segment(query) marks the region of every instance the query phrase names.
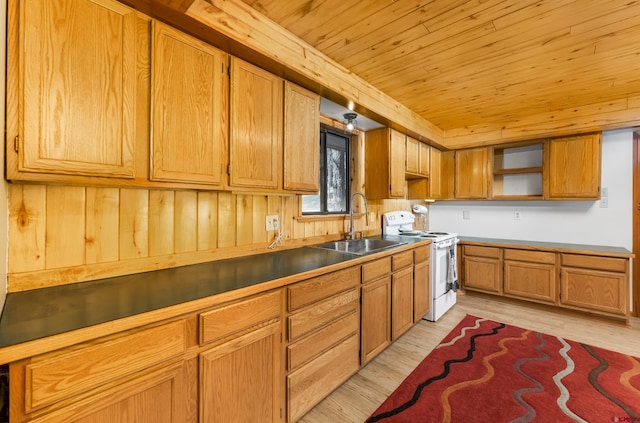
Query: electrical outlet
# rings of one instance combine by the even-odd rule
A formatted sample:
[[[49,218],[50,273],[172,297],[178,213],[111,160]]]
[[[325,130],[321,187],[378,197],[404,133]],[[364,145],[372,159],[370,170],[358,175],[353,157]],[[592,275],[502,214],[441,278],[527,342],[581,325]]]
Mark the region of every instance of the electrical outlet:
[[[514,219],[517,220],[521,220],[521,212],[519,211],[515,211],[514,214]]]
[[[267,215],[266,218],[266,231],[274,231],[278,230],[279,226],[279,216],[277,215]]]
[[[463,210],[463,220],[470,220],[470,210]]]

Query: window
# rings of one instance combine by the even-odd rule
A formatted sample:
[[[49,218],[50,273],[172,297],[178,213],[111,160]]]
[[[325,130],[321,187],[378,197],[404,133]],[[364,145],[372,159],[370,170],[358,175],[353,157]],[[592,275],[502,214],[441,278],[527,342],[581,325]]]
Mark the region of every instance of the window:
[[[302,195],[302,214],[348,214],[350,189],[349,152],[350,136],[328,127],[322,127],[320,131],[320,191],[317,195]]]

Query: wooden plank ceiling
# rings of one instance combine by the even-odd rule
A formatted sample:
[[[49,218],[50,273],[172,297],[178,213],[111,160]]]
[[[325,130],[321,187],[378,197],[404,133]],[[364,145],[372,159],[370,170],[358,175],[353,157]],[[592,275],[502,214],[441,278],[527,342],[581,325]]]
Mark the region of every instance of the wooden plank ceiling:
[[[483,125],[505,126],[532,116],[541,116],[558,111],[585,109],[621,102],[640,95],[640,1],[619,0],[341,0],[242,0],[247,4],[421,116],[446,131]]]

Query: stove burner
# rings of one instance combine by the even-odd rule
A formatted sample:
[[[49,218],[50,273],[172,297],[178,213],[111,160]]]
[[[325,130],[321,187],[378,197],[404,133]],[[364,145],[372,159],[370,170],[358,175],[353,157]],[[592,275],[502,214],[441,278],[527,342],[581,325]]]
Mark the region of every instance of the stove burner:
[[[426,235],[436,236],[449,235],[449,233],[443,232],[430,232]]]

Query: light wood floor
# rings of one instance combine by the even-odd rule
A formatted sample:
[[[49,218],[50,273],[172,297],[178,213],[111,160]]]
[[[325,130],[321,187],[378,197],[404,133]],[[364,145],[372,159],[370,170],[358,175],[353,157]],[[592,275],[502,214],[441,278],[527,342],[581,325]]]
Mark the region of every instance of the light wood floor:
[[[393,391],[455,325],[467,314],[478,316],[613,350],[640,357],[640,318],[632,318],[629,326],[620,323],[583,314],[556,310],[546,307],[511,301],[504,301],[470,294],[458,296],[457,304],[436,322],[421,321],[308,413],[299,421],[306,423],[362,423]]]

